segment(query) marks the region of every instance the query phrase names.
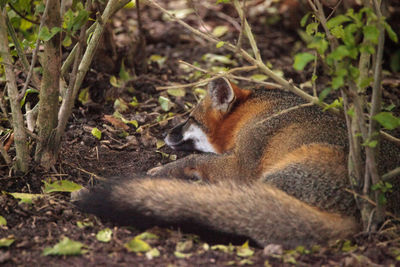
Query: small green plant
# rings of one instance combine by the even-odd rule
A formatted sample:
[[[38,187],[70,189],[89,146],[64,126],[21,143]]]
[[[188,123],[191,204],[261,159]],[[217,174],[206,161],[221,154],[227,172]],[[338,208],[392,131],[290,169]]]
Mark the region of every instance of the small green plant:
[[[393,103],[390,109],[386,108],[382,111],[381,94],[382,62],[385,36],[385,32],[392,42],[398,43],[398,37],[381,13],[380,1],[365,1],[365,6],[358,11],[349,8],[345,14],[339,14],[327,19],[320,0],[309,1],[314,12],[303,17],[301,24],[305,29],[305,40],[308,40],[307,47],[315,51],[314,53],[304,52],[295,55],[294,66],[295,70],[302,70],[312,62],[321,62],[331,79],[328,85],[319,95],[320,102],[332,92],[340,90],[341,97],[325,107],[325,110],[331,108],[344,109],[349,135],[350,150],[349,155],[349,175],[352,181],[362,189],[359,193],[375,200],[377,204],[376,221],[383,221],[385,194],[391,191],[391,183],[383,182],[379,171],[376,149],[378,149],[382,132],[380,128],[391,130],[400,127],[400,119],[392,113]],[[368,202],[360,200],[360,207],[363,224],[367,227],[372,208]],[[372,96],[370,102],[366,96],[367,88],[372,88]],[[312,78],[312,84],[317,80],[315,73]]]

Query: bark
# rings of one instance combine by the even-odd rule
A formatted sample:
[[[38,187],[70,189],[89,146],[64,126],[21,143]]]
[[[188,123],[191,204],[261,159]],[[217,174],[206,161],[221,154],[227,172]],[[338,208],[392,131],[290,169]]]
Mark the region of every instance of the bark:
[[[61,62],[61,41],[60,34],[57,34],[48,41],[44,42],[44,52],[40,55],[41,63],[43,70],[43,74],[39,98],[40,98],[38,119],[37,123],[39,140],[36,147],[35,161],[40,163],[43,167],[48,168],[54,165],[57,157],[57,150],[54,146],[54,131],[57,125],[57,115],[59,107],[58,103]],[[45,19],[44,25],[48,27],[49,30],[55,27],[61,27],[60,4],[59,0],[47,0],[48,11],[44,13]]]
[[[4,7],[0,14],[0,54],[5,64],[5,73],[7,81],[8,94],[10,101],[11,110],[12,114],[12,124],[14,132],[14,140],[16,151],[16,158],[15,167],[17,171],[26,172],[28,171],[29,161],[29,152],[27,142],[27,138],[24,127],[24,122],[22,113],[18,99],[18,91],[16,83],[15,74],[12,66],[13,66],[12,58],[10,54],[9,47],[7,32],[7,28],[5,19],[6,15],[6,10]]]

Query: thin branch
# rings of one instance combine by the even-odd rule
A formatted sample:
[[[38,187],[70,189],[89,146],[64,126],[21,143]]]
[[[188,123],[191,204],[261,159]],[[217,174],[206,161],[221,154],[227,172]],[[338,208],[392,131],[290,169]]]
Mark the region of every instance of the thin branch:
[[[160,90],[158,91],[164,90],[180,88],[187,88],[202,85],[207,83],[211,81],[225,76],[231,73],[233,73],[239,71],[248,71],[253,70],[257,68],[256,66],[244,66],[246,67],[242,67],[234,68],[226,72],[222,73],[220,73],[210,78],[205,79],[192,83],[180,85],[176,85],[168,86],[157,87],[156,90]]]
[[[400,167],[398,167],[394,169],[383,175],[382,176],[382,180],[387,181],[394,177],[395,177],[400,175]]]
[[[18,97],[19,102],[24,96],[31,78],[33,73],[34,66],[35,66],[39,49],[40,40],[39,35],[42,29],[47,17],[49,6],[49,1],[46,1],[45,8],[43,14],[41,18],[40,23],[38,34],[38,36],[35,44],[35,48],[32,55],[32,58],[28,73],[23,88]]]
[[[33,20],[28,18],[25,16],[13,6],[11,2],[8,2],[9,7],[19,16],[23,19],[34,24],[39,25],[40,22],[38,21]]]
[[[72,49],[67,58],[62,65],[61,70],[61,77],[65,77],[64,76],[71,65],[74,61],[75,55],[77,48],[78,44],[75,44],[74,48]],[[112,15],[113,15],[118,11],[121,9],[131,1],[129,0],[120,0],[116,5],[112,7]],[[95,29],[98,23],[96,20],[86,31],[86,36],[89,36]]]
[[[398,146],[400,146],[400,139],[393,136],[381,130],[380,131],[381,136],[387,140],[388,141],[393,143]]]
[[[245,16],[244,10],[242,9],[238,0],[234,0],[233,3],[236,10],[242,20],[242,22],[244,25],[244,32],[246,35],[249,41],[251,46],[256,60],[262,62],[262,60],[259,49],[258,50],[257,44],[251,30],[250,25],[249,25]],[[236,50],[241,50],[238,46],[239,49]]]
[[[313,106],[315,104],[313,103],[304,103],[306,104],[302,104],[285,109],[279,112],[275,113],[272,115],[262,120],[257,122],[257,124],[263,124],[267,121],[277,117],[284,114],[297,110],[302,108],[309,107]]]
[[[22,63],[23,69],[26,75],[28,76],[29,68],[29,63],[23,50],[18,39],[15,31],[9,19],[7,13],[6,15],[6,19],[7,29],[10,36],[13,41],[18,56]],[[40,80],[33,72],[33,77],[32,81],[37,90],[40,88]]]
[[[323,107],[329,106],[327,104],[321,101],[317,98],[310,95],[288,81],[281,77],[276,74],[261,61],[257,60],[244,50],[245,49],[236,50],[236,46],[228,42],[224,42],[224,47],[229,50],[235,53],[238,53],[246,60],[251,64],[257,66],[260,70],[271,78],[285,89],[290,91],[308,101]],[[160,6],[155,0],[148,0],[148,3],[161,11],[168,16],[171,20],[175,21],[191,32],[201,37],[206,40],[216,44],[220,41],[213,37],[211,37],[192,27],[182,20],[177,18],[174,14]],[[335,108],[331,108],[330,111],[336,113],[340,112]]]
[[[87,72],[91,63],[98,45],[99,41],[104,29],[104,25],[100,23],[100,19],[98,19],[96,25],[94,32],[90,40],[81,62],[78,68],[77,76],[75,80],[72,88],[68,88],[65,95],[61,106],[58,115],[58,123],[55,143],[57,147],[58,147],[65,130],[68,119],[72,111],[73,105],[80,87]],[[109,0],[105,8],[101,17],[101,21],[107,23],[118,5],[119,4],[117,0]]]
[[[7,81],[7,85],[9,100],[11,108],[13,121],[12,119],[13,130],[14,128],[16,155],[16,168],[18,171],[27,172],[29,164],[29,152],[27,142],[26,135],[24,131],[24,121],[19,102],[17,99],[18,95],[18,91],[15,76],[13,69],[6,65],[5,68],[5,73]],[[5,7],[2,11],[0,8],[1,13],[0,18],[0,55],[5,63],[12,64],[12,59],[10,53],[7,32],[7,28],[5,19],[7,12]]]
[[[243,12],[245,15],[244,14],[241,18],[241,25],[240,29],[239,36],[236,46],[237,46],[237,50],[240,50],[242,46],[242,42],[245,30],[245,25],[246,11],[246,1],[243,1]]]

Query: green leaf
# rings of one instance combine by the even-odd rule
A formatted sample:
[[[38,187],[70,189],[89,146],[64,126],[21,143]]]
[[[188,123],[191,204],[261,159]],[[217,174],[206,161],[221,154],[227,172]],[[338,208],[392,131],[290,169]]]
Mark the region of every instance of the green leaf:
[[[130,74],[129,73],[126,69],[124,64],[124,60],[122,60],[121,67],[120,66],[119,76],[121,80],[125,81],[129,81],[131,78]]]
[[[323,34],[316,34],[316,36],[314,36],[312,41],[309,45],[308,43],[308,48],[316,49],[319,54],[322,55],[324,54],[327,49],[329,44],[328,43]]]
[[[254,253],[254,249],[253,251],[250,247],[249,249],[248,241],[246,241],[242,246],[238,247],[237,246],[237,250],[236,252],[237,256],[242,257],[249,257],[253,255]]]
[[[118,111],[119,112],[125,112],[129,110],[129,108],[128,103],[127,103],[121,98],[117,98],[114,102],[114,110]]]
[[[375,47],[371,45],[367,44],[364,44],[360,45],[360,52],[364,53],[375,54]]]
[[[79,10],[79,12],[77,16],[75,16],[71,23],[71,27],[73,32],[77,31],[78,30],[88,21],[89,17],[89,12],[83,9],[84,10]]]
[[[78,228],[83,229],[85,228],[92,227],[94,226],[93,222],[89,221],[86,219],[83,221],[77,221],[77,223],[76,223]]]
[[[306,24],[310,15],[313,13],[309,12],[305,14],[302,18],[300,22],[301,27],[304,27]]]
[[[223,36],[224,35],[229,31],[229,28],[227,26],[223,25],[224,26],[216,26],[212,32],[213,35],[218,38]]]
[[[389,37],[393,42],[397,43],[398,41],[398,37],[396,33],[395,33],[389,24],[385,21],[384,24],[384,26]]]
[[[380,123],[385,129],[392,130],[400,126],[400,118],[396,117],[390,112],[381,112],[376,115],[372,118],[374,119]]]
[[[2,226],[6,226],[7,224],[7,223],[6,219],[2,216],[0,216],[0,228]]]
[[[27,89],[22,100],[21,101],[20,105],[22,106],[20,107],[23,107],[26,101],[26,98],[28,94],[33,93],[39,93],[39,91],[35,89],[31,88]]]
[[[358,28],[356,24],[353,23],[348,25],[344,28],[344,35],[343,42],[344,42],[346,46],[355,46],[356,42],[355,40],[354,33],[358,31]]]
[[[169,99],[165,97],[161,96],[159,96],[158,101],[161,107],[164,111],[169,111],[172,107],[173,105]]]
[[[94,127],[91,132],[91,134],[99,140],[101,139],[102,135],[102,133],[98,128]]]
[[[44,193],[61,192],[73,192],[82,189],[82,186],[71,181],[65,180],[57,180],[59,181],[55,181],[52,183],[47,183],[46,181],[42,181],[44,182],[44,187],[43,191]]]
[[[342,76],[337,76],[332,79],[332,88],[336,90],[343,86],[344,84],[344,77]]]
[[[323,111],[325,111],[331,108],[342,108],[343,104],[342,103],[342,99],[335,99],[333,102],[325,107],[324,107]]]
[[[106,228],[104,229],[99,231],[96,235],[97,240],[101,241],[102,242],[108,242],[110,241],[112,237],[112,233],[113,233],[111,229],[110,228]]]
[[[1,238],[0,241],[0,247],[9,247],[15,240],[12,238]]]
[[[212,251],[213,250],[217,250],[221,251],[225,253],[232,253],[234,250],[234,246],[230,244],[228,245],[230,246],[223,245],[217,244],[219,245],[215,245],[211,246]]]
[[[87,88],[81,89],[80,93],[79,91],[78,100],[82,103],[80,104],[84,105],[89,102],[89,87],[85,87]]]
[[[362,145],[367,146],[373,148],[375,148],[377,146],[378,142],[377,140],[370,140],[372,141],[367,141],[362,144]]]
[[[113,118],[114,117],[118,119],[122,120],[122,122],[126,124],[130,124],[134,126],[136,129],[139,125],[138,122],[135,120],[128,120],[121,114],[117,111],[116,110],[113,114]]]
[[[231,55],[220,55],[209,53],[206,54],[202,56],[202,60],[213,63],[221,63],[227,65],[237,65],[237,63],[235,60],[231,59]]]
[[[328,57],[329,58],[336,60],[341,60],[346,57],[350,55],[350,53],[347,47],[343,45],[339,45],[334,51],[332,51]]]
[[[220,41],[216,44],[216,48],[220,48],[225,45],[225,42],[224,41]]]
[[[41,194],[37,194],[21,193],[7,193],[9,194],[15,198],[18,199],[20,199],[20,202],[18,203],[22,203],[31,204],[33,200],[42,197],[44,197],[45,196]]]
[[[318,26],[319,24],[315,22],[308,24],[306,28],[306,33],[311,36],[312,35],[318,31]]]
[[[188,258],[193,254],[189,253],[184,253],[177,251],[174,252],[175,257],[179,258],[180,259]]]
[[[55,246],[51,247],[47,247],[43,250],[43,254],[44,256],[53,255],[62,255],[66,256],[73,255],[81,255],[87,252],[86,251],[81,249],[85,246],[80,242],[74,241],[68,238],[69,237],[64,237],[63,240],[56,244]]]
[[[43,26],[40,32],[39,33],[38,38],[43,41],[48,41],[54,36],[61,31],[61,28],[57,27],[53,27],[50,32],[47,26]]]
[[[333,88],[327,87],[329,88],[325,88],[319,95],[319,100],[322,101],[328,96],[332,89]]]
[[[356,249],[357,249],[357,245],[352,246],[351,241],[347,240],[346,240],[343,245],[342,247],[342,251],[344,252],[348,252],[353,251]]]
[[[268,79],[269,77],[267,75],[263,74],[253,74],[250,78],[256,81],[264,81]]]
[[[373,80],[373,77],[367,77],[363,79],[358,81],[357,84],[360,89],[363,89],[370,85]]]
[[[307,64],[315,59],[315,56],[309,53],[299,53],[295,55],[293,67],[295,67],[293,68],[299,71],[304,69]]]
[[[72,40],[70,34],[66,34],[64,40],[62,42],[62,46],[67,47],[68,47],[72,44]]]
[[[337,26],[331,29],[331,31],[332,35],[339,39],[343,39],[345,36],[345,31],[344,33],[343,25],[338,25],[340,26]]]
[[[149,60],[150,62],[154,62],[158,64],[159,68],[162,68],[167,58],[157,54],[154,54],[150,56]]]
[[[153,248],[149,251],[145,253],[147,254],[145,254],[147,258],[151,260],[152,259],[160,256],[160,252],[157,248]]]
[[[158,239],[160,238],[156,235],[152,233],[148,232],[144,232],[134,237],[137,239],[146,240],[153,240]]]
[[[339,15],[337,16],[332,18],[327,21],[326,26],[329,28],[327,29],[331,29],[340,25],[346,22],[352,21],[351,20],[348,16],[344,15]]]
[[[177,88],[175,89],[168,89],[167,92],[170,96],[171,95],[177,97],[184,97],[186,93],[185,89],[181,88]]]
[[[376,26],[367,25],[363,27],[363,32],[365,39],[370,41],[374,44],[378,44],[379,32],[379,31]]]
[[[127,248],[128,251],[133,252],[147,252],[151,250],[151,246],[146,242],[138,238],[133,238],[128,242],[124,244],[125,248]]]

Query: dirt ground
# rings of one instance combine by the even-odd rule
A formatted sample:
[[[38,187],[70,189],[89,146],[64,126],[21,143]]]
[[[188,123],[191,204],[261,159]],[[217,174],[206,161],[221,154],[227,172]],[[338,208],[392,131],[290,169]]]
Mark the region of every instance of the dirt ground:
[[[155,87],[178,83],[189,83],[199,74],[179,67],[178,59],[208,69],[224,66],[232,67],[246,65],[243,60],[232,55],[232,60],[227,66],[217,61],[204,60],[204,55],[208,53],[223,55],[232,54],[195,37],[174,23],[165,21],[158,11],[144,6],[142,14],[146,40],[145,48],[147,57],[143,57],[143,46],[138,45],[136,14],[134,9],[121,11],[115,16],[83,87],[88,89],[89,97],[76,102],[76,107],[69,123],[64,143],[57,165],[50,171],[45,171],[35,165],[26,176],[9,175],[7,166],[0,166],[0,187],[3,192],[42,193],[43,181],[52,180],[69,180],[86,187],[99,177],[128,176],[145,172],[152,167],[169,162],[174,157],[183,158],[187,153],[178,153],[165,146],[160,147],[163,134],[180,120],[182,116],[168,118],[168,113],[183,114],[195,103],[198,96],[195,90],[187,90],[186,96],[172,96],[163,91],[157,91]],[[0,265],[5,266],[219,266],[234,265],[278,266],[297,264],[303,266],[400,266],[399,226],[391,222],[386,223],[379,233],[368,235],[360,234],[348,241],[341,241],[331,246],[309,249],[300,248],[285,252],[278,246],[272,245],[264,249],[252,246],[253,256],[239,256],[237,251],[227,252],[213,245],[219,244],[228,245],[229,240],[199,237],[174,229],[154,228],[146,230],[160,237],[147,242],[154,248],[158,248],[160,255],[151,259],[144,253],[129,252],[123,245],[143,231],[102,221],[92,215],[82,214],[69,201],[70,193],[53,193],[35,200],[31,204],[21,203],[8,194],[0,194],[0,213],[7,221],[7,226],[0,227],[0,238],[14,238],[14,242],[10,247],[0,248]],[[273,13],[254,16],[251,22],[264,60],[297,84],[304,84],[313,75],[311,66],[303,72],[296,72],[292,67],[294,54],[305,49],[297,31],[296,19],[285,19],[285,14],[281,15],[277,13],[279,5]],[[235,41],[239,31],[226,20],[226,14],[236,16],[231,7],[213,5],[213,9],[199,5],[196,12],[184,18],[192,25],[198,25],[198,16],[204,19],[205,26],[209,31],[219,25],[227,25],[229,30],[221,39]],[[43,248],[56,245],[63,237],[82,242],[88,252],[78,256],[43,256]],[[399,106],[400,86],[400,72],[387,78],[389,85],[385,87],[384,99]],[[117,109],[128,120],[136,120],[143,131],[137,132],[136,127],[130,124],[124,131],[103,116],[112,115]],[[113,75],[119,79],[122,62],[132,78],[122,84],[110,83]],[[113,230],[111,242],[101,242],[95,237],[98,232],[107,227]],[[173,107],[168,112],[162,109],[158,101],[160,95],[169,99]],[[137,103],[125,110],[115,103],[115,99],[128,103],[135,98]],[[177,9],[188,8],[179,1],[174,1],[168,7]],[[103,133],[100,141],[91,132],[94,126]],[[321,75],[319,90],[323,89],[326,79]],[[147,74],[142,68],[149,61]]]

